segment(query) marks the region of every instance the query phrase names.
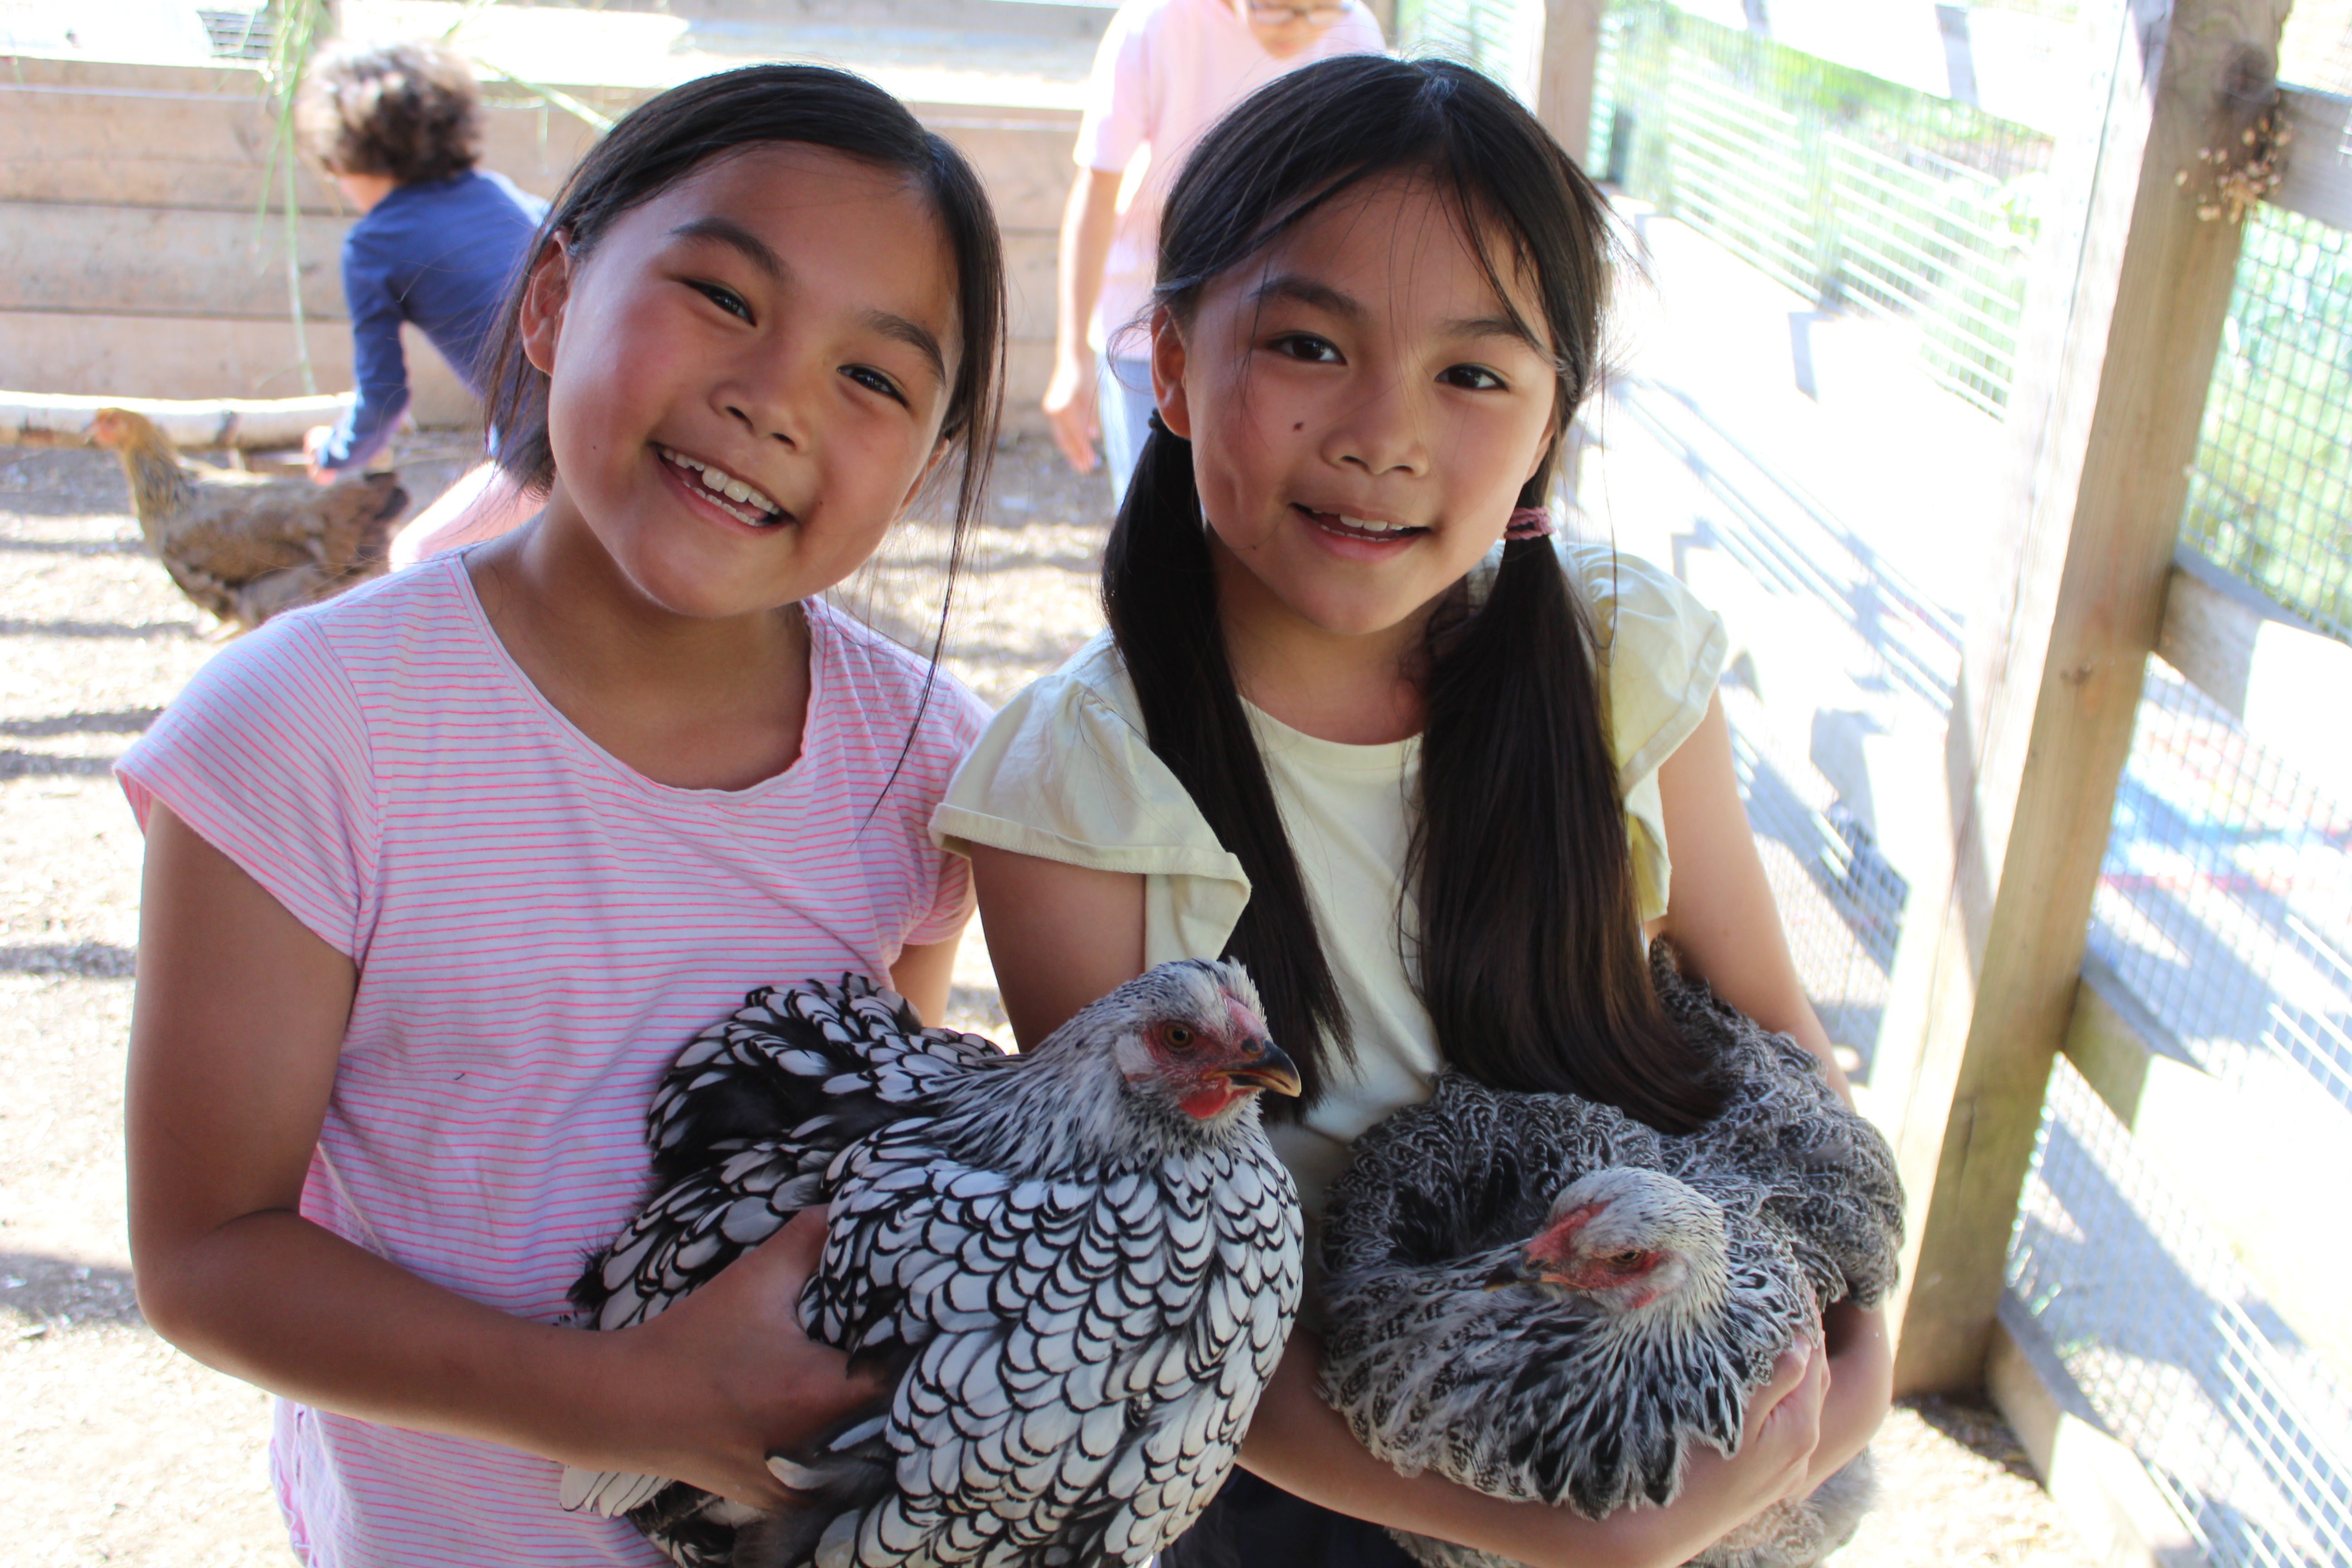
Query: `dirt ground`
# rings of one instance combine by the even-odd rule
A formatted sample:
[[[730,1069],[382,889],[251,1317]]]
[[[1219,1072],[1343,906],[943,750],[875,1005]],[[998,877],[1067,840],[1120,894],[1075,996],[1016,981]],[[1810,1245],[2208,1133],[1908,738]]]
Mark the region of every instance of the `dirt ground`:
[[[101,1562],[174,1568],[287,1562],[289,1552],[268,1488],[266,1395],[200,1366],[159,1341],[140,1320],[130,1282],[121,1201],[121,1087],[137,924],[139,836],[108,770],[221,643],[144,551],[114,460],[101,452],[0,447],[0,1517],[8,1520],[9,1557],[29,1568]],[[1928,1400],[1898,1407],[1875,1444],[1886,1500],[1838,1562],[1852,1568],[2077,1568],[2088,1560],[1996,1415],[1969,1405]],[[992,510],[975,533],[947,662],[985,698],[999,702],[1077,647],[1097,626],[1092,570],[1106,489],[1069,474],[1044,443],[1021,442],[1002,454]],[[935,616],[944,532],[912,527],[854,595],[898,636],[924,639]],[[464,465],[457,442],[408,441],[396,455],[412,494],[428,499]],[[958,1022],[984,1029],[1002,1022],[984,952],[973,942],[957,975]]]

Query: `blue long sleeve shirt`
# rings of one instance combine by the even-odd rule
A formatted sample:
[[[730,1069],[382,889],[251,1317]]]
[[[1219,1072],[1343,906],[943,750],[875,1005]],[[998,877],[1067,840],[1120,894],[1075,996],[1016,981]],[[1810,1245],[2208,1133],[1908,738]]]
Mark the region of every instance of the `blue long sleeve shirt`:
[[[356,400],[320,457],[321,468],[353,471],[380,451],[410,401],[400,330],[404,320],[416,324],[474,395],[483,395],[501,306],[547,206],[496,174],[470,171],[447,179],[397,186],[352,226],[341,250],[343,285],[353,333]]]

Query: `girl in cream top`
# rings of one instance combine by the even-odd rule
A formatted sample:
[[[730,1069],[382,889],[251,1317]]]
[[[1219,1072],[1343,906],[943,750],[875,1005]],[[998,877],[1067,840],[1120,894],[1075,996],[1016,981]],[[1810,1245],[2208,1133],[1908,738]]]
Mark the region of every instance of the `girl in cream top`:
[[[1138,695],[1108,631],[1008,703],[967,760],[932,823],[941,847],[968,855],[974,845],[1144,879],[1144,963],[1223,955],[1251,885],[1171,771],[1150,748]],[[1353,1028],[1355,1058],[1298,1121],[1272,1123],[1274,1144],[1296,1176],[1310,1226],[1353,1138],[1395,1110],[1425,1099],[1441,1061],[1429,1018],[1405,966],[1414,912],[1401,898],[1421,737],[1359,746],[1306,735],[1251,706],[1246,710],[1307,887],[1311,906]],[[1602,543],[1577,542],[1559,551],[1601,631],[1611,730],[1642,919],[1664,914],[1671,871],[1657,770],[1703,721],[1727,655],[1722,623],[1668,573]]]
[[[1461,66],[1355,56],[1307,65],[1248,98],[1200,142],[1164,205],[1150,352],[1157,420],[1105,549],[1106,636],[999,714],[933,819],[942,844],[967,852],[1007,1014],[1028,1043],[1151,963],[1188,956],[1238,958],[1256,980],[1271,1034],[1299,1066],[1303,1094],[1266,1114],[1313,1212],[1358,1132],[1426,1091],[1441,1067],[1504,1089],[1574,1091],[1670,1130],[1698,1126],[1718,1104],[1708,1062],[1666,1023],[1646,975],[1644,933],[1670,936],[1684,964],[1744,1012],[1830,1056],[1795,976],[1738,795],[1715,683],[1725,652],[1718,624],[1668,575],[1595,544],[1555,549],[1543,505],[1566,425],[1595,388],[1611,223],[1599,194],[1511,95]],[[1737,1458],[1692,1454],[1675,1502],[1592,1520],[1390,1469],[1316,1395],[1319,1346],[1309,1317],[1294,1331],[1231,1480],[1160,1568],[1390,1568],[1404,1560],[1380,1526],[1455,1542],[1538,1568],[1579,1563],[1680,1564],[1769,1503],[1806,1489],[1855,1454],[1887,1407],[1891,1366],[1874,1321],[1833,1309],[1825,1355],[1792,1352],[1752,1400]]]

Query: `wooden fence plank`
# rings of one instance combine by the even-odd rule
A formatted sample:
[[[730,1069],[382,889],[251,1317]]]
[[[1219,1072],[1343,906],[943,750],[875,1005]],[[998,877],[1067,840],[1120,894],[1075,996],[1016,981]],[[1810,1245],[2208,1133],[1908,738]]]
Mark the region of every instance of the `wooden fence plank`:
[[[2062,1049],[2124,1126],[2137,1128],[2143,1104],[2151,1099],[2151,1079],[2163,1076],[2158,1062],[2195,1071],[2169,1034],[2106,965],[2095,960],[2086,963]]]
[[[2286,0],[2129,0],[2117,16],[2111,85],[2099,122],[2063,142],[2057,188],[2065,220],[2047,226],[2008,421],[2019,456],[2011,507],[1994,520],[1984,549],[1990,580],[1969,606],[1968,644],[1946,751],[1954,839],[1948,871],[1912,902],[1880,1050],[1903,1094],[1896,1143],[1912,1201],[1908,1266],[1895,1309],[1898,1392],[1948,1391],[1977,1386],[1986,1365],[2018,1196],[2031,1156],[2050,1064],[2072,1015],[2092,897],[2160,606],[2208,385],[2233,279],[2240,236],[2232,226],[2196,218],[2201,191],[2175,184],[2200,148],[2236,136],[2268,100]]]
[[[204,209],[252,214],[276,133],[272,110],[251,80],[219,82],[215,72],[189,68],[184,88],[110,85],[105,81],[0,81],[0,199]],[[559,110],[492,102],[484,108],[484,163],[533,194],[549,196],[596,136],[585,123]],[[297,167],[296,204],[304,212],[349,217],[352,212],[324,178],[304,163]],[[609,112],[622,112],[641,97],[583,89]],[[281,175],[271,178],[270,205],[281,201]]]
[[[1580,167],[1587,166],[1595,77],[1598,61],[1602,0],[1544,0],[1544,23],[1533,106],[1539,120]]]
[[[2097,1418],[2033,1321],[2012,1298],[2002,1301],[1987,1365],[1986,1386],[2053,1498],[2066,1513],[2092,1558],[2108,1568],[2202,1568],[2207,1560],[2176,1518],[2137,1459]]]
[[[2339,229],[2352,228],[2352,100],[2293,87],[2286,91],[2287,119],[2294,131],[2282,184],[2268,198],[2273,204]]]
[[[282,216],[257,220],[252,212],[40,203],[0,203],[0,309],[286,321],[289,316]],[[296,216],[299,268],[305,316],[320,321],[345,319],[339,256],[351,219],[305,214]]]
[[[292,326],[288,321],[0,310],[0,387],[26,392],[163,399],[275,398],[302,395]],[[407,326],[403,334],[412,392],[411,414],[421,426],[451,426],[467,425],[479,416],[470,395],[416,330]],[[339,391],[352,385],[352,338],[346,322],[313,321],[304,328],[315,379],[321,390]]]
[[[2318,631],[2193,551],[2183,550],[2169,579],[2164,616],[2156,652],[2241,723],[2252,739],[2312,780],[2342,785],[2352,779],[2352,726],[2314,721],[2314,694],[2352,692],[2352,647]]]
[[[0,444],[33,446],[89,445],[89,427],[100,407],[121,406],[146,416],[175,447],[200,449],[233,447],[243,449],[299,448],[309,428],[339,421],[351,409],[352,399],[349,394],[269,400],[168,400],[29,394],[0,390]]]

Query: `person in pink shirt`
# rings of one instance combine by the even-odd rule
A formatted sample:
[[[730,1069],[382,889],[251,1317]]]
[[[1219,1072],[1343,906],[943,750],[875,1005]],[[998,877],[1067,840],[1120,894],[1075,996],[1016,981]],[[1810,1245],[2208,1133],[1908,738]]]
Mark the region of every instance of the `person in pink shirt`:
[[[1075,152],[1077,167],[1060,232],[1055,362],[1043,406],[1057,446],[1080,473],[1093,470],[1097,435],[1118,503],[1139,452],[1152,405],[1148,347],[1139,331],[1156,272],[1159,216],[1169,188],[1190,149],[1228,110],[1273,79],[1310,61],[1383,48],[1378,23],[1357,0],[1257,4],[1251,0],[1129,0],[1118,10],[1099,47]]]
[[[996,423],[1004,292],[997,224],[970,165],[877,87],[822,67],[761,66],[690,81],[633,110],[572,175],[504,313],[500,468],[544,506],[524,527],[272,623],[216,656],[119,768],[147,841],[127,1104],[131,1240],[142,1309],[160,1333],[198,1359],[278,1394],[271,1467],[299,1558],[320,1568],[663,1563],[629,1522],[561,1509],[560,1464],[670,1475],[756,1507],[786,1499],[763,1461],[874,1397],[870,1381],[801,1332],[793,1305],[824,1234],[813,1214],[654,1322],[614,1333],[567,1326],[569,1286],[643,1200],[650,1091],[687,1041],[759,984],[853,972],[887,981],[937,1021],[971,900],[963,861],[929,845],[927,823],[985,712],[930,660],[825,605],[944,463],[961,475],[954,560],[978,504]]]

